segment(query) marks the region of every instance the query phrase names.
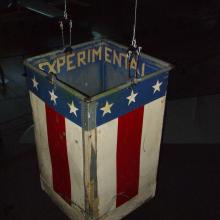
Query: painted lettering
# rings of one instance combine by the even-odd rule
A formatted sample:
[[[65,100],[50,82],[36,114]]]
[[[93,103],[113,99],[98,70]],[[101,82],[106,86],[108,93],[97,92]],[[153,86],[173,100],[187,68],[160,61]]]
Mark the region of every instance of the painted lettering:
[[[112,64],[111,63],[111,57],[112,49],[111,49],[107,47],[105,47],[105,62]]]
[[[142,63],[142,67],[141,76],[143,77],[145,74],[145,63]]]
[[[57,63],[55,59],[52,64],[48,63],[49,73],[57,74],[55,73],[57,73],[55,67],[56,63]]]
[[[100,61],[102,59],[102,55],[101,51],[102,47],[101,46],[97,49],[99,50],[93,49],[92,52],[92,62],[94,63],[96,61],[96,57],[98,57]]]
[[[130,68],[136,70],[137,66],[137,63],[135,59],[133,57],[130,64]]]
[[[125,69],[128,69],[128,59],[127,54],[122,53],[120,54],[122,59],[123,57],[124,59],[125,67],[124,65]]]
[[[88,63],[92,62],[91,61],[91,51],[92,50],[88,49],[88,55],[87,53],[88,57]]]
[[[74,66],[73,63],[73,58],[75,55],[75,53],[73,53],[66,56],[67,71],[70,71],[76,68],[75,64]]]
[[[38,66],[38,68],[42,70],[43,71],[45,71],[44,67],[47,66],[48,66],[49,62],[42,62],[44,63],[39,63]]]
[[[76,53],[69,53],[65,55],[61,55],[50,61],[45,61],[41,63],[38,64],[38,68],[44,71],[48,71],[50,73],[56,74],[61,72],[63,68],[66,68],[66,72],[71,71],[77,68],[79,68],[88,64],[103,60],[105,63],[117,65],[118,67],[128,69],[128,58],[126,53],[120,52],[119,52],[115,49],[110,49],[112,48],[106,46],[102,51],[102,46],[91,49],[88,48],[88,49],[80,51]],[[139,65],[138,66],[141,76],[144,76],[146,72],[147,64],[142,60],[141,60]],[[136,70],[137,68],[137,62],[135,58],[132,58],[130,65],[130,69]]]
[[[61,71],[61,67],[65,65],[65,56],[60,56],[62,57],[58,57],[57,60],[57,72],[60,73]]]
[[[113,64],[117,64],[120,68],[121,66],[121,62],[122,58],[121,60],[121,54],[117,54],[117,53],[114,49],[113,54]]]
[[[78,52],[77,57],[77,67],[80,67],[81,65],[81,63],[85,65],[86,65],[85,59],[86,57],[85,51],[80,51],[82,52]]]

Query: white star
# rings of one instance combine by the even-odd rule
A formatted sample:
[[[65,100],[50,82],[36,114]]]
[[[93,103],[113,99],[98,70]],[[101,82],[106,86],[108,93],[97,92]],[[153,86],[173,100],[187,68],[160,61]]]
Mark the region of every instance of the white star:
[[[70,113],[69,111],[70,115],[72,113],[74,113],[77,118],[77,113],[76,113],[78,110],[79,109],[75,106],[73,100],[71,104],[67,103],[70,109]]]
[[[49,91],[50,96],[51,96],[50,100],[54,102],[54,105],[56,105],[56,99],[59,97],[55,95],[54,90],[51,91]]]
[[[154,90],[153,94],[155,94],[157,91],[160,92],[160,86],[164,83],[160,82],[158,81],[160,80],[157,80],[156,84],[152,86]]]
[[[33,88],[36,88],[38,91],[38,84],[39,84],[36,80],[34,75],[34,78],[32,80],[33,84]]]
[[[135,99],[138,94],[139,93],[134,93],[134,92],[132,89],[131,95],[125,98],[129,100],[128,105],[130,105],[133,101],[135,104],[136,100]]]
[[[100,109],[101,110],[103,111],[103,117],[106,115],[104,114],[111,113],[111,107],[113,106],[113,102],[112,104],[107,103],[109,102],[107,100],[105,106]]]

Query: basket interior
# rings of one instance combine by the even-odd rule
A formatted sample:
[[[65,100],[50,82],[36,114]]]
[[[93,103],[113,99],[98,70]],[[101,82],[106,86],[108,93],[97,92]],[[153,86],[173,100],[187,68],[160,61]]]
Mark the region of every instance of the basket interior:
[[[48,74],[52,73],[56,74],[57,79],[63,82],[69,86],[90,97],[101,93],[105,91],[126,83],[129,81],[129,77],[127,53],[127,49],[124,47],[109,41],[101,40],[103,41],[96,41],[83,44],[72,47],[72,51],[69,52],[57,51],[44,55],[36,57],[30,59],[29,63]],[[149,58],[141,55],[138,64],[138,70],[141,76],[152,74],[162,68],[162,66]],[[134,59],[131,63],[131,74],[135,73],[137,63]]]

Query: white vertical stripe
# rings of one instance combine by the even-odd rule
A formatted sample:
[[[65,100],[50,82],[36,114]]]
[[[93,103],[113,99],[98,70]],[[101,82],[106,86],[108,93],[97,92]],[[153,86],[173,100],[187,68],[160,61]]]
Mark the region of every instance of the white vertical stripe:
[[[46,117],[45,106],[44,102],[31,92],[30,93],[30,97],[31,103],[34,122],[35,134],[36,147],[38,156],[38,160],[41,177],[52,189],[53,186],[52,173],[52,169],[50,153],[49,149],[47,132]]]
[[[118,120],[118,118],[98,127],[97,130],[97,173],[98,185],[99,207],[99,214],[102,215],[112,210],[116,207],[116,195],[117,191],[116,180],[116,164],[117,142]]]
[[[161,137],[162,131],[163,119],[165,103],[165,96],[158,99],[144,106],[144,115],[142,133],[141,151],[140,160],[140,169],[139,190],[139,194],[149,194],[149,196],[154,196],[154,192],[156,184],[156,180],[158,163],[160,147]]]
[[[83,149],[82,132],[82,128],[67,119],[65,119],[66,138],[67,148],[69,166],[71,182],[71,199],[73,203],[73,208],[75,205],[84,209],[85,207],[84,201],[85,201],[84,183],[83,164]]]

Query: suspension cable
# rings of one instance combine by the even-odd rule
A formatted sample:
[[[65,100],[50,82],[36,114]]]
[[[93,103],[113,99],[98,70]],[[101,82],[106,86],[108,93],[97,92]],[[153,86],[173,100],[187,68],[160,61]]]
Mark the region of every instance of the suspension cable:
[[[140,76],[140,74],[138,70],[139,62],[139,58],[142,47],[138,46],[137,47],[136,36],[136,32],[137,14],[137,1],[139,0],[135,0],[134,17],[133,33],[131,45],[129,49],[128,50],[127,55],[128,59],[128,63],[129,77],[133,83],[137,83],[137,78],[141,77]],[[131,69],[131,65],[132,59],[135,59],[136,63],[136,69],[134,74],[132,77]]]
[[[72,21],[71,19],[67,19],[69,18],[67,8],[67,0],[64,0],[64,8],[63,21],[61,21],[63,20],[59,21],[59,25],[61,30],[62,42],[64,48],[66,45],[64,33],[65,24],[68,22],[69,28],[69,45],[67,46],[71,46],[72,42]]]
[[[70,47],[72,44],[72,21],[70,18],[69,25],[69,32],[70,36],[69,43]]]
[[[67,2],[68,1],[64,0],[64,19],[67,20],[68,19],[67,6]]]
[[[61,30],[62,40],[63,47],[65,47],[65,43],[64,34],[64,28],[63,23],[64,22],[60,21],[60,26]]]
[[[137,14],[137,0],[135,0],[135,14],[134,19],[133,32],[132,45],[135,47],[137,47],[136,42],[136,28]]]

